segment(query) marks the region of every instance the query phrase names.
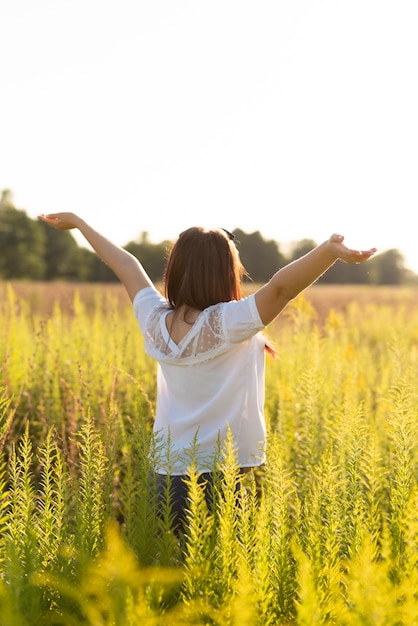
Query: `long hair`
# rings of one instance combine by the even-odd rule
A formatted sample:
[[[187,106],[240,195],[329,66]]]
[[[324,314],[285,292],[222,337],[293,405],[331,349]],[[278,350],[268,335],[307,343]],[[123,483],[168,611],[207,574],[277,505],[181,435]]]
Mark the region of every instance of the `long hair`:
[[[248,275],[240,259],[238,251],[233,240],[233,235],[223,229],[208,230],[202,227],[191,227],[181,233],[172,247],[168,257],[164,275],[164,284],[165,296],[173,310],[183,305],[199,310],[203,310],[216,303],[242,299],[241,286],[243,277]],[[277,353],[272,341],[265,337],[265,351],[275,358]]]
[[[246,273],[240,260],[238,251],[233,241],[227,233],[221,229],[208,230],[202,227],[191,227],[181,233],[171,249],[167,262],[164,277],[165,295],[170,305],[174,308],[184,305],[200,310],[217,303],[241,299],[241,280]]]

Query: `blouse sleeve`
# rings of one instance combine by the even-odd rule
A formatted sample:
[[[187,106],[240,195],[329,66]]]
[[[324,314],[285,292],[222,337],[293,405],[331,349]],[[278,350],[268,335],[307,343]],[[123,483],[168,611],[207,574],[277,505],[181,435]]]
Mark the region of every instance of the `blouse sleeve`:
[[[134,298],[133,303],[134,314],[143,333],[144,332],[147,322],[151,313],[157,308],[166,307],[167,303],[166,299],[153,287],[146,287],[138,292]]]
[[[265,328],[258,311],[255,300],[255,294],[249,296],[241,300],[228,302],[224,304],[223,319],[224,334],[230,342],[234,343],[244,341]]]

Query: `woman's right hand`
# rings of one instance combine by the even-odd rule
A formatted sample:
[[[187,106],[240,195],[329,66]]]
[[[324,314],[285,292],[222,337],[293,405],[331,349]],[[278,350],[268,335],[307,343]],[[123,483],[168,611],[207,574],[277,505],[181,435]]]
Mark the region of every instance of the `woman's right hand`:
[[[368,260],[377,251],[374,247],[367,250],[359,250],[346,247],[344,243],[344,236],[337,234],[333,234],[328,241],[328,244],[330,249],[337,259],[339,259],[347,263],[356,264],[362,263]]]

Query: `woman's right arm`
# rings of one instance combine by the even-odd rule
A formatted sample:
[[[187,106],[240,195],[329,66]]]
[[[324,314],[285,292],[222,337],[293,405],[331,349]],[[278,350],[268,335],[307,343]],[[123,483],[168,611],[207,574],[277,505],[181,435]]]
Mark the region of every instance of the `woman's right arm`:
[[[59,230],[66,230],[77,228],[85,238],[105,264],[109,266],[125,287],[132,302],[137,293],[142,289],[154,285],[139,261],[131,254],[122,248],[111,242],[74,213],[65,212],[37,216],[40,220]]]
[[[258,290],[255,296],[257,306],[261,319],[265,325],[269,324],[286,306],[295,297],[319,278],[323,274],[339,259],[349,263],[362,263],[366,261],[376,252],[375,248],[361,251],[348,248],[343,244],[344,236],[335,234],[327,240],[300,258],[285,266],[273,275],[268,283]]]

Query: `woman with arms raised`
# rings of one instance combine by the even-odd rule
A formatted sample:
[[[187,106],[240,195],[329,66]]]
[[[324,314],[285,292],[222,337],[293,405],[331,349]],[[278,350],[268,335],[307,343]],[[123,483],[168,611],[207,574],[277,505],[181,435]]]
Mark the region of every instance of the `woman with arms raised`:
[[[103,236],[73,212],[38,216],[43,221],[60,230],[77,228],[104,262],[109,266],[124,285],[132,302],[135,315],[144,338],[147,353],[157,361],[157,402],[154,429],[165,445],[166,454],[161,455],[155,468],[159,493],[164,494],[167,479],[172,490],[172,503],[176,526],[181,526],[187,504],[187,491],[185,482],[192,460],[203,484],[210,487],[213,480],[214,459],[230,433],[236,446],[237,462],[242,471],[262,465],[265,459],[264,385],[266,340],[262,332],[283,310],[289,302],[315,281],[339,259],[349,263],[363,263],[374,254],[376,248],[360,251],[346,248],[343,236],[335,234],[307,254],[277,271],[267,283],[248,297],[241,297],[241,282],[245,272],[231,234],[222,229],[189,228],[180,234],[169,255],[164,278],[164,296],[158,292],[138,259]],[[206,489],[207,498],[210,503],[210,489]]]

